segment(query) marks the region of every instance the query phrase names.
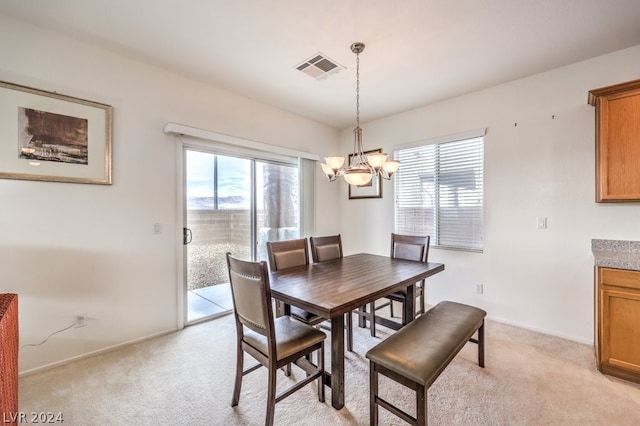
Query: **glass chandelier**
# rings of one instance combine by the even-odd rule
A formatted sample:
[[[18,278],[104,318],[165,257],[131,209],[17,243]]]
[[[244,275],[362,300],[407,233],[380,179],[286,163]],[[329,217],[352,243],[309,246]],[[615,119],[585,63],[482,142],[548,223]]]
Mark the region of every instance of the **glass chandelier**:
[[[360,119],[359,114],[359,54],[365,49],[365,44],[361,42],[356,42],[351,45],[351,51],[356,54],[356,126],[354,130],[354,137],[353,152],[350,158],[350,162],[344,168],[345,162],[345,157],[341,156],[325,157],[325,163],[321,164],[322,169],[330,182],[335,181],[339,176],[343,176],[348,184],[358,186],[366,185],[371,181],[373,177],[379,175],[388,180],[399,169],[400,162],[395,160],[387,160],[388,154],[384,153],[369,153],[365,155],[362,140],[362,130],[359,124]]]

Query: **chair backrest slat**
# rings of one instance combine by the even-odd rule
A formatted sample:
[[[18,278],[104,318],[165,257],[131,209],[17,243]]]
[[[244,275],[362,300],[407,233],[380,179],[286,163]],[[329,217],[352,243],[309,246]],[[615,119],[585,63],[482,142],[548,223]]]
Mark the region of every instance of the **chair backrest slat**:
[[[275,265],[277,270],[285,269],[297,266],[305,265],[307,263],[307,257],[305,251],[301,249],[294,250],[285,252],[274,253]]]
[[[269,260],[269,267],[274,271],[305,265],[309,263],[309,257],[306,237],[301,239],[268,242],[266,242]]]
[[[341,258],[343,257],[343,253],[341,240],[341,236],[339,233],[338,235],[317,237],[311,237],[310,240],[312,258],[314,262],[321,262]]]
[[[430,242],[430,236],[417,236],[396,234],[392,233],[391,236],[391,248],[390,257],[392,258],[417,261],[423,262],[427,262]]]

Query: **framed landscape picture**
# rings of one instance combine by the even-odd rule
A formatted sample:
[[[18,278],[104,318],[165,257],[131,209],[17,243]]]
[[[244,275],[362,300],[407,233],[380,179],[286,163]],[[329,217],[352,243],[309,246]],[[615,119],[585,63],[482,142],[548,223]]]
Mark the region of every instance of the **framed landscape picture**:
[[[382,198],[382,176],[378,175],[373,177],[371,181],[367,184],[360,186],[348,185],[348,198],[351,199],[376,198]],[[377,149],[364,152],[365,156],[370,153],[381,153],[383,149]],[[350,154],[348,160],[350,165],[353,155],[353,154]]]
[[[111,184],[112,154],[112,106],[4,82],[0,82],[0,178],[95,184]]]

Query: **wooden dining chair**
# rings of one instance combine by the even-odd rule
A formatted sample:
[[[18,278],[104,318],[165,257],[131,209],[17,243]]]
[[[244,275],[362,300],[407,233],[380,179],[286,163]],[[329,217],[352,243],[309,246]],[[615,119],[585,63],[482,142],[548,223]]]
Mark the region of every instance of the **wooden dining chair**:
[[[340,234],[336,235],[315,237],[310,237],[310,242],[312,258],[314,263],[333,260],[343,257],[342,243]],[[352,313],[351,311],[346,314],[345,323],[347,331],[347,351],[353,351],[353,336]]]
[[[424,236],[404,235],[392,233],[391,238],[390,258],[418,261],[425,263],[428,261],[428,255],[430,243],[430,236]],[[404,289],[393,293],[385,297],[389,302],[385,304],[375,307],[373,303],[369,307],[371,314],[370,320],[371,334],[375,337],[375,311],[389,305],[391,317],[394,317],[393,302],[405,303],[407,295],[406,289]],[[419,314],[425,313],[425,295],[426,291],[425,284],[425,280],[416,283],[414,294],[419,300]],[[403,311],[402,325],[406,325],[410,320],[404,317],[404,308]]]
[[[307,238],[281,241],[274,241],[266,243],[268,255],[269,267],[274,271],[305,265],[309,264],[309,258]],[[290,306],[290,315],[306,324],[313,325],[319,324],[327,319],[311,313],[295,306]],[[277,316],[281,316],[284,314],[283,303],[280,301],[276,301]]]
[[[313,381],[317,380],[319,402],[324,402],[324,342],[326,335],[320,330],[286,316],[274,319],[272,308],[267,262],[253,262],[237,259],[227,252],[226,256],[232,295],[237,335],[236,375],[231,407],[238,406],[243,376],[263,366],[268,368],[268,389],[267,396],[266,425],[273,425],[275,404]],[[276,370],[290,365],[292,362],[306,371],[306,377],[276,396]],[[255,358],[260,363],[244,370],[244,352]],[[310,360],[310,355],[317,350],[318,364],[313,364]]]

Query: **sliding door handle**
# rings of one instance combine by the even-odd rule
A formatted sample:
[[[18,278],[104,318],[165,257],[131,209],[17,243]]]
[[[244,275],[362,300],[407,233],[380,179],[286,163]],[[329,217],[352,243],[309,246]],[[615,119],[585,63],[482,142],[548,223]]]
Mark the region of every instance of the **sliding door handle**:
[[[188,228],[183,228],[183,244],[186,245],[191,243],[192,241],[192,231]]]

